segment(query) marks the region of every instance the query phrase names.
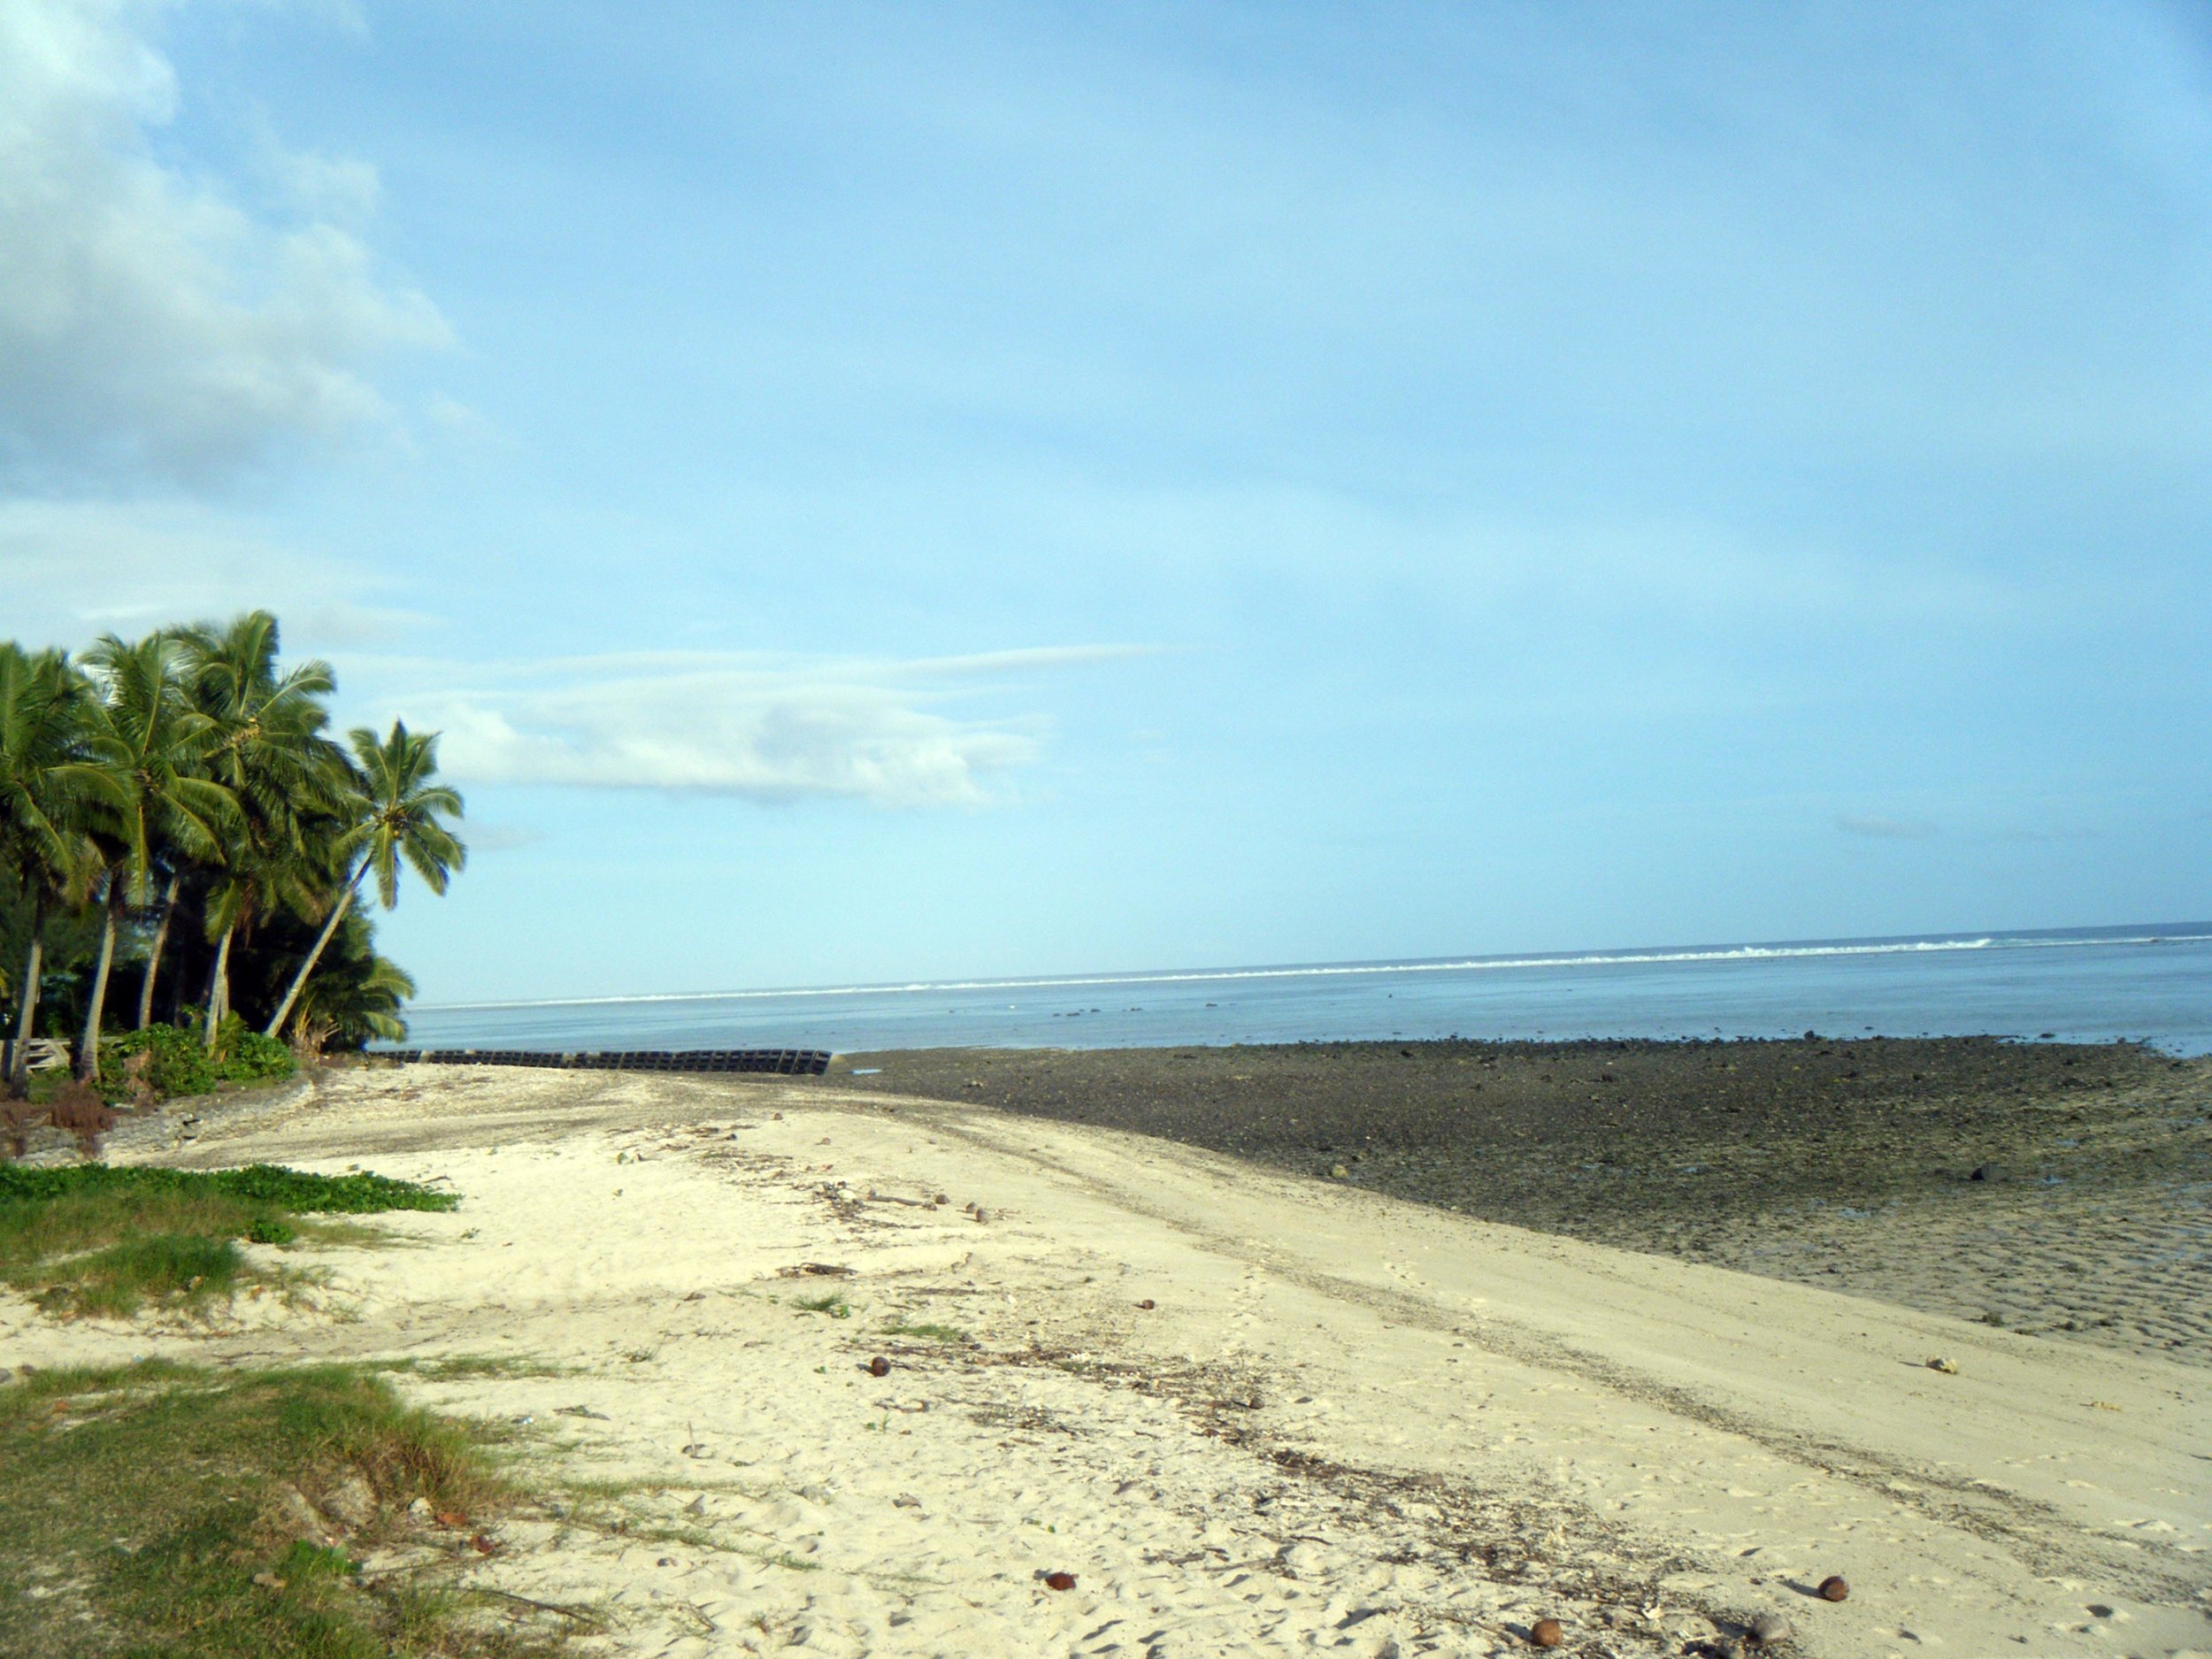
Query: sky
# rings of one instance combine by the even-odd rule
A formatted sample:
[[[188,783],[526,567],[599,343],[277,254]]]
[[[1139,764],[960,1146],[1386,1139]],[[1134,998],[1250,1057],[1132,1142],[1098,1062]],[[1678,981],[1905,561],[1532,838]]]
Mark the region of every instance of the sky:
[[[467,805],[468,868],[443,899],[405,888],[380,935],[432,1002],[2193,919],[2212,917],[2212,11],[2190,5],[1020,4],[964,5],[16,0],[0,10],[0,634],[63,646],[266,605],[288,652],[335,664],[341,722],[430,727]]]

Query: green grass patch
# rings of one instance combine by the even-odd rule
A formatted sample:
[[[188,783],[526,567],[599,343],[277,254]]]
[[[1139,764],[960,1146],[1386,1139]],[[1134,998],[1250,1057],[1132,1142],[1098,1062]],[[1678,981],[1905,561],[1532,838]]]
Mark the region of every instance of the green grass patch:
[[[484,1526],[514,1494],[468,1428],[406,1405],[382,1378],[353,1366],[220,1373],[154,1363],[120,1369],[42,1371],[0,1393],[0,1655],[65,1659],[122,1655],[173,1659],[379,1659],[395,1653],[467,1659],[516,1659],[555,1651],[560,1632],[516,1625],[439,1583],[444,1564],[466,1555],[463,1536],[446,1533],[452,1551],[420,1573],[366,1580],[357,1569],[364,1554],[411,1535],[403,1507],[417,1495]],[[350,1533],[324,1521],[311,1531],[286,1515],[350,1478],[366,1481],[379,1500],[375,1517]]]
[[[284,1245],[298,1238],[301,1214],[357,1214],[391,1210],[450,1210],[457,1201],[451,1194],[364,1172],[327,1178],[267,1165],[213,1172],[95,1164],[46,1168],[0,1164],[0,1279],[34,1294],[51,1312],[126,1316],[148,1304],[194,1306],[227,1296],[251,1273],[234,1240]]]
[[[384,1371],[403,1371],[431,1380],[453,1381],[488,1379],[549,1378],[572,1374],[567,1367],[531,1356],[461,1355],[429,1359],[407,1359],[378,1367]]]
[[[833,1293],[818,1297],[795,1299],[792,1304],[795,1311],[824,1314],[833,1318],[842,1319],[849,1317],[852,1310],[842,1294]]]
[[[449,1211],[457,1207],[457,1197],[413,1183],[360,1171],[328,1177],[264,1164],[219,1171],[190,1171],[158,1167],[85,1164],[42,1168],[0,1164],[0,1203],[27,1199],[50,1199],[85,1193],[166,1193],[219,1194],[270,1209],[298,1213],[369,1213],[398,1210]]]
[[[882,1327],[882,1334],[962,1344],[967,1343],[971,1339],[964,1330],[948,1325],[933,1323],[910,1324],[895,1320]]]

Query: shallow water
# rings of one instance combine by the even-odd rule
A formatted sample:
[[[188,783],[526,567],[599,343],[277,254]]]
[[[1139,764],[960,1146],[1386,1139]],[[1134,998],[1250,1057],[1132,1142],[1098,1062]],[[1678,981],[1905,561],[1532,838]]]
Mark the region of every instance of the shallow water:
[[[804,1047],[848,1052],[949,1046],[1105,1048],[1400,1038],[1740,1037],[1991,1034],[2073,1041],[2142,1040],[2174,1054],[2212,1054],[2212,922],[2074,930],[1755,944],[1387,963],[1315,964],[545,1002],[417,1007],[410,1014],[413,1046],[557,1049]]]

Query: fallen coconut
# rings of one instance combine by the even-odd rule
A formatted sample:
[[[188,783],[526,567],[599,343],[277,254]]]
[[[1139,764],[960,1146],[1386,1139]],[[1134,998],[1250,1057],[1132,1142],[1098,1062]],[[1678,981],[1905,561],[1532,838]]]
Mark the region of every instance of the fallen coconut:
[[[1846,1579],[1839,1576],[1831,1575],[1822,1580],[1818,1586],[1818,1593],[1821,1598],[1831,1602],[1841,1602],[1847,1599],[1850,1589]]]
[[[1043,1583],[1051,1590],[1063,1592],[1073,1589],[1076,1584],[1075,1575],[1063,1571],[1056,1571],[1043,1574]]]
[[[1546,1617],[1536,1621],[1531,1627],[1528,1639],[1532,1646],[1544,1648],[1558,1647],[1565,1640],[1563,1624],[1556,1618]]]
[[[872,1377],[880,1378],[887,1376],[891,1368],[890,1363],[886,1357],[879,1356],[872,1358],[868,1362],[867,1370]]]

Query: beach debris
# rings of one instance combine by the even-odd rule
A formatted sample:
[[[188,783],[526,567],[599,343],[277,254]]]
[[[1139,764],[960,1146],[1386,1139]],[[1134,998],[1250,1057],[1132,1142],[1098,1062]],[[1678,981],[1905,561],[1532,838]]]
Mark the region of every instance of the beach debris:
[[[1993,1184],[2001,1183],[2008,1179],[2008,1171],[2001,1165],[1992,1163],[1985,1163],[1974,1167],[1968,1179],[1971,1181]]]
[[[669,1556],[657,1557],[657,1566],[664,1568],[672,1567],[677,1564],[675,1558]]]
[[[920,1499],[910,1494],[902,1494],[894,1499],[893,1503],[894,1507],[904,1509],[920,1509]]]
[[[1837,1575],[1831,1575],[1823,1579],[1817,1587],[1817,1592],[1821,1598],[1831,1602],[1841,1602],[1847,1599],[1850,1589],[1846,1579]]]
[[[275,1590],[287,1588],[287,1581],[274,1572],[265,1571],[253,1574],[251,1580],[255,1585]]]
[[[1154,1299],[1147,1298],[1138,1301],[1135,1305],[1139,1310],[1148,1311],[1154,1310],[1157,1305]]]
[[[684,1512],[695,1517],[703,1517],[706,1514],[705,1494],[701,1493],[684,1507]]]
[[[1348,1179],[1349,1171],[1346,1165],[1340,1164],[1333,1165],[1329,1172],[1330,1179]]]
[[[1757,1615],[1749,1624],[1747,1635],[1751,1642],[1762,1647],[1777,1645],[1788,1640],[1793,1633],[1792,1626],[1786,1618],[1778,1613],[1767,1612]]]
[[[434,1518],[440,1526],[450,1528],[463,1528],[468,1526],[468,1519],[463,1512],[450,1510],[437,1511]]]
[[[1926,1368],[1943,1374],[1955,1375],[1958,1373],[1958,1365],[1947,1357],[1937,1356],[1929,1359],[1926,1363]]]
[[[1056,1592],[1071,1591],[1074,1588],[1077,1581],[1074,1574],[1063,1571],[1054,1571],[1041,1574],[1042,1581],[1047,1587]]]
[[[866,1369],[872,1377],[879,1378],[887,1377],[891,1369],[891,1364],[887,1357],[880,1356],[873,1356],[867,1363]]]
[[[1556,1647],[1562,1645],[1564,1640],[1563,1627],[1559,1620],[1549,1617],[1535,1621],[1529,1630],[1528,1640],[1532,1646],[1546,1648]]]
[[[975,1221],[980,1224],[988,1222],[988,1213],[982,1206],[975,1206],[970,1212]]]
[[[932,1201],[933,1204],[940,1206],[947,1205],[949,1202],[949,1194],[942,1193],[937,1193],[933,1196]]]
[[[687,1435],[693,1438],[681,1448],[683,1455],[695,1458],[704,1458],[711,1455],[711,1448],[695,1440],[695,1430],[691,1423],[687,1422]]]
[[[818,1277],[850,1277],[856,1271],[849,1266],[811,1262],[778,1269],[779,1278]]]
[[[554,1415],[604,1421],[611,1420],[608,1416],[580,1403],[555,1409]]]
[[[482,1532],[479,1532],[471,1536],[470,1546],[480,1555],[488,1556],[496,1553],[498,1547],[497,1543]]]
[[[434,1507],[426,1497],[419,1495],[406,1505],[405,1512],[409,1519],[419,1524],[430,1522],[434,1516]]]

